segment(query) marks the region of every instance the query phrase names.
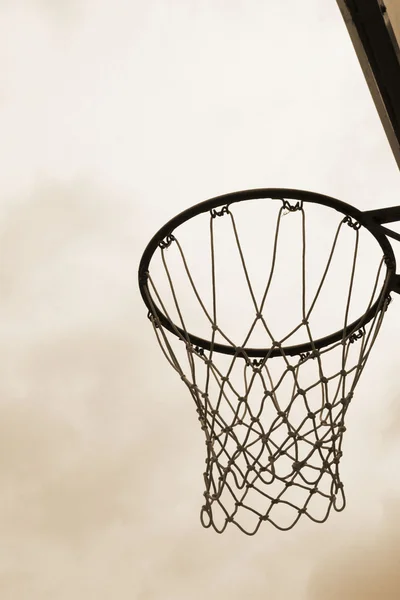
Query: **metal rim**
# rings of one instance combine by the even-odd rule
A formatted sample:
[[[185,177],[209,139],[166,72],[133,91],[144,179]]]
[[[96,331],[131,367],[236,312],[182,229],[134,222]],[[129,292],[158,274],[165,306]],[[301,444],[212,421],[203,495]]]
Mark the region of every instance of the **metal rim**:
[[[139,286],[142,298],[150,313],[155,315],[163,326],[173,334],[189,340],[193,345],[205,349],[229,355],[241,355],[250,357],[281,356],[283,351],[287,356],[293,356],[323,348],[337,342],[371,321],[377,313],[381,309],[393,286],[396,273],[396,261],[392,247],[382,227],[366,213],[344,202],[325,195],[307,191],[281,188],[261,188],[230,193],[215,197],[197,204],[180,213],[165,224],[151,239],[142,256],[139,267]],[[279,349],[267,348],[238,348],[224,344],[214,343],[183,330],[167,318],[157,306],[150,293],[148,286],[148,278],[150,263],[153,256],[160,244],[182,224],[201,214],[223,206],[256,199],[291,200],[322,205],[333,209],[348,217],[352,218],[371,233],[382,249],[386,260],[386,277],[381,291],[377,300],[366,313],[349,325],[346,330],[342,329],[334,333],[316,340],[312,344],[309,342]]]

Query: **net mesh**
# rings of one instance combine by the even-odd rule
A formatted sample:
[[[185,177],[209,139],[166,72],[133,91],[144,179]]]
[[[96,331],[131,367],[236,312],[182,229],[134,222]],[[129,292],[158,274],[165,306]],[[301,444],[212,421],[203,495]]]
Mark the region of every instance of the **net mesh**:
[[[339,473],[346,413],[380,327],[391,297],[379,285],[385,270],[385,257],[380,257],[367,302],[367,312],[379,296],[376,313],[368,323],[358,322],[356,330],[348,328],[359,246],[360,225],[349,217],[341,218],[320,280],[312,299],[307,301],[305,255],[306,242],[305,209],[301,201],[294,205],[283,199],[278,214],[269,275],[264,289],[257,299],[231,207],[225,206],[209,213],[209,232],[211,267],[211,309],[202,299],[177,234],[171,234],[158,245],[172,303],[168,307],[154,279],[148,272],[149,317],[164,355],[190,391],[206,441],[204,504],[201,510],[201,523],[222,533],[231,522],[249,535],[256,533],[262,522],[268,521],[281,530],[291,529],[304,514],[316,522],[326,521],[332,509],[339,511],[345,507],[345,495]],[[275,278],[283,275],[276,270],[280,222],[283,216],[295,212],[301,216],[301,319],[297,325],[279,337],[273,333],[274,326],[268,321],[268,297]],[[238,345],[219,324],[215,232],[215,220],[223,217],[230,222],[254,315]],[[354,236],[349,279],[343,305],[343,336],[338,342],[319,349],[315,346],[310,321],[321,297],[342,227],[350,227]],[[180,301],[179,291],[168,264],[168,253],[173,245],[176,249],[189,285],[208,324],[211,342],[209,350],[192,344]],[[256,327],[263,332],[268,350],[256,359],[248,355],[246,348]],[[289,357],[284,350],[293,336],[300,332],[306,336],[312,350]],[[233,348],[231,356],[214,351],[218,339]],[[160,310],[172,324],[173,334],[164,327],[158,315]]]

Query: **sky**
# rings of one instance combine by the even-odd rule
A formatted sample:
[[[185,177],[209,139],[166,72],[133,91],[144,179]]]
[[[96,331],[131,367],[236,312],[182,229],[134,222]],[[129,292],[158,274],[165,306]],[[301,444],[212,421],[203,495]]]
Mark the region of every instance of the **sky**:
[[[349,506],[322,526],[303,519],[291,532],[282,533],[267,524],[251,539],[232,527],[221,536],[200,526],[199,515],[203,492],[204,444],[191,398],[162,355],[151,330],[137,286],[137,266],[146,243],[165,221],[189,206],[217,194],[253,187],[291,187],[329,194],[365,210],[397,204],[398,171],[335,1],[262,0],[113,0],[0,0],[0,123],[1,133],[0,268],[0,348],[2,375],[0,379],[0,596],[5,600],[109,598],[147,600],[215,599],[284,600],[369,600],[397,598],[400,583],[399,444],[400,421],[397,353],[399,301],[395,297],[349,412],[341,471]]]

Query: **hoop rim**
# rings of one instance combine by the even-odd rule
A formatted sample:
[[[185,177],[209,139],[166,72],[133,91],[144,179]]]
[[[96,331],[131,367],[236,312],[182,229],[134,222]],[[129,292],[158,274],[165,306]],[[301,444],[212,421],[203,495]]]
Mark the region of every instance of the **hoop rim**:
[[[143,300],[150,314],[154,314],[163,326],[176,336],[189,341],[193,345],[204,349],[229,355],[240,355],[247,357],[281,356],[283,352],[288,356],[293,356],[312,351],[321,349],[347,337],[371,321],[374,317],[384,306],[385,302],[394,286],[396,275],[396,261],[394,252],[383,227],[372,218],[368,211],[363,212],[353,206],[332,197],[313,192],[301,190],[284,188],[260,188],[234,192],[214,197],[194,205],[175,216],[159,229],[147,245],[140,261],[138,275],[140,292]],[[378,298],[368,311],[345,328],[314,341],[280,348],[241,348],[226,344],[214,343],[183,330],[167,318],[158,307],[151,295],[148,285],[148,277],[151,260],[159,245],[181,225],[199,215],[223,206],[256,199],[275,200],[292,200],[315,204],[319,204],[335,210],[348,217],[352,218],[371,233],[383,250],[386,267],[386,277]]]

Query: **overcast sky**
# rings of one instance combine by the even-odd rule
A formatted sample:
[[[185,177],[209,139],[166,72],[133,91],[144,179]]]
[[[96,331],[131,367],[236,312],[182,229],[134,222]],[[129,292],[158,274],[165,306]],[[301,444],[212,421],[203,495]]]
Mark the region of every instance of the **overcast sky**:
[[[144,600],[224,599],[275,600],[395,600],[400,588],[399,442],[400,420],[398,382],[399,300],[394,301],[349,413],[342,468],[349,507],[321,526],[304,519],[293,531],[281,534],[267,523],[253,539],[232,528],[222,536],[200,527],[199,514],[203,493],[204,445],[192,400],[164,359],[153,336],[136,284],[137,265],[146,242],[165,221],[190,205],[218,194],[253,187],[296,187],[325,193],[365,209],[398,204],[398,172],[335,0],[313,0],[0,0],[0,151],[1,155],[0,436],[0,595],[3,600],[131,599]]]

